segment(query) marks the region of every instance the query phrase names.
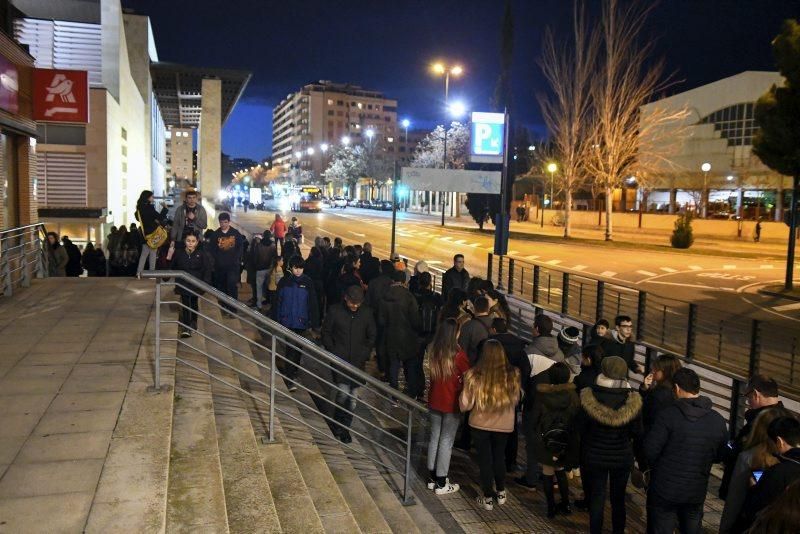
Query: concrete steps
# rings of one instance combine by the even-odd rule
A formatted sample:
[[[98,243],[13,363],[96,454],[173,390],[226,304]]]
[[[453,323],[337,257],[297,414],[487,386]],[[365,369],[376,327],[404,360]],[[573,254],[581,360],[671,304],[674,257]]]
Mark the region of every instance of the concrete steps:
[[[210,378],[202,372],[208,372],[208,358],[188,347],[178,345],[177,356],[198,369],[194,369],[176,361],[173,420],[167,501],[166,532],[229,532],[225,495]],[[184,340],[192,347],[205,350],[206,342],[196,333],[194,337]],[[205,331],[203,319],[199,330]]]

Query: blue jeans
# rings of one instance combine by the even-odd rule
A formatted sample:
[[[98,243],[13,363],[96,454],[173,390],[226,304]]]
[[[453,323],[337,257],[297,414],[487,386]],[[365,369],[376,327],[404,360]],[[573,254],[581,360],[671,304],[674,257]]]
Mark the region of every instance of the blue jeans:
[[[429,471],[435,471],[437,478],[442,478],[447,477],[450,463],[453,446],[461,417],[461,413],[444,413],[433,410],[430,410],[431,433],[428,446],[427,465]]]
[[[262,305],[264,293],[265,282],[270,271],[269,269],[256,271],[256,301],[255,305],[259,309]]]
[[[700,534],[702,531],[703,503],[681,504],[667,502],[653,494],[649,494],[647,504],[647,534],[672,534],[676,526],[681,534]]]

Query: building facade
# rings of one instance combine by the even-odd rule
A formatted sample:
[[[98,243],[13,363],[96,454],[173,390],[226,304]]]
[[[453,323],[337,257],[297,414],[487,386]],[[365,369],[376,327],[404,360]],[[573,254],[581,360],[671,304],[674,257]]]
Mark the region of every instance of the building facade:
[[[193,130],[189,128],[172,127],[167,130],[167,174],[178,182],[182,181],[191,184],[194,178],[193,137]]]
[[[11,0],[21,14],[14,21],[15,39],[28,46],[36,67],[81,70],[89,71],[89,120],[88,124],[38,123],[38,165],[39,215],[49,228],[70,236],[77,241],[100,241],[111,225],[127,225],[134,221],[135,204],[140,192],[148,188],[161,196],[165,188],[166,163],[164,122],[152,90],[150,63],[158,60],[149,18],[123,12],[120,0],[62,0],[55,2],[28,0]]]
[[[672,213],[685,210],[702,212],[707,208],[707,216],[752,218],[765,217],[780,220],[791,189],[791,178],[780,175],[764,165],[752,151],[753,137],[757,130],[754,115],[755,102],[774,85],[782,85],[783,79],[778,72],[747,71],[654,102],[642,108],[643,121],[656,109],[668,112],[689,111],[684,121],[668,126],[675,132],[659,130],[658,135],[665,139],[676,138],[675,148],[667,156],[667,160],[657,165],[655,174],[647,180],[647,195],[640,189],[637,193],[636,203],[644,202],[648,211],[662,211]]]
[[[273,111],[273,164],[289,171],[293,169],[313,173],[313,179],[319,182],[328,163],[327,156],[330,149],[346,140],[353,144],[374,143],[373,149],[384,163],[377,166],[381,168],[391,167],[399,152],[400,134],[397,123],[397,100],[384,98],[383,93],[348,84],[340,84],[324,80],[306,85],[296,92],[288,95]],[[367,132],[371,132],[372,138],[368,139]]]

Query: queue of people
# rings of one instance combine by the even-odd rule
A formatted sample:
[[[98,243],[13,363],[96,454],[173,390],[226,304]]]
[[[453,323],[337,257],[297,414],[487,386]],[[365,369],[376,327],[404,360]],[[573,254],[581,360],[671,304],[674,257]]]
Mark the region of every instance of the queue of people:
[[[461,491],[461,480],[451,480],[450,460],[456,448],[474,452],[481,487],[476,504],[487,512],[508,502],[507,475],[522,471],[513,481],[520,491],[543,490],[548,518],[587,510],[591,533],[603,533],[605,501],[611,501],[611,532],[626,532],[625,494],[632,476],[647,488],[647,532],[652,533],[701,533],[704,507],[712,465],[725,462],[723,532],[762,532],[784,520],[778,506],[797,498],[800,475],[800,422],[779,403],[777,384],[767,376],[755,375],[744,391],[749,405],[745,426],[730,442],[727,424],[701,392],[700,376],[674,356],[661,355],[644,365],[636,359],[632,318],[620,314],[612,323],[600,318],[584,337],[575,326],[556,327],[549,316],[538,314],[533,321],[530,343],[509,332],[510,311],[504,297],[490,282],[470,275],[460,254],[441,280],[448,293],[437,294],[427,265],[420,261],[409,281],[404,261],[376,259],[369,243],[346,247],[340,239],[316,238],[306,258],[291,227],[278,218],[272,228],[283,233],[281,244],[268,229],[248,242],[230,227],[228,214],[220,214],[220,229],[207,236],[206,244],[193,245],[192,233],[184,237],[184,251],[173,260],[173,266],[211,280],[235,299],[240,269],[247,269],[253,292],[248,303],[289,329],[315,339],[344,362],[362,371],[374,356],[380,378],[412,398],[428,403],[431,433],[427,448],[428,489],[441,496]],[[345,369],[333,373],[334,436],[349,444],[362,378]],[[282,372],[290,393],[303,383],[301,351],[289,346]],[[525,468],[517,465],[518,435],[525,435]],[[572,500],[570,488],[579,473],[581,498]],[[207,258],[199,262],[195,247],[208,248]],[[641,375],[640,388],[632,387],[631,375]],[[190,313],[181,321],[197,328]]]

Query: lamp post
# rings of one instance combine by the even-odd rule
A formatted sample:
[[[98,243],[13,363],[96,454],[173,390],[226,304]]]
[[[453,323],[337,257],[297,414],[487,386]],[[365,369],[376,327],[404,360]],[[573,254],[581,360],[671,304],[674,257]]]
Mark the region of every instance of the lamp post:
[[[550,173],[551,177],[551,184],[550,205],[553,206],[554,174],[558,168],[557,163],[552,162],[547,165],[546,169]],[[542,190],[542,197],[541,220],[540,227],[544,227],[544,205],[545,187],[543,183]]]
[[[703,162],[701,166],[701,171],[703,172],[704,182],[703,180],[702,203],[702,208],[701,215],[703,219],[707,218],[708,210],[708,202],[709,198],[708,191],[708,174],[711,169],[711,164],[707,162]]]
[[[455,77],[459,76],[463,73],[463,69],[460,65],[446,66],[441,63],[437,63],[432,66],[433,71],[438,75],[444,75],[445,79],[445,109],[449,112],[449,79],[451,74]],[[444,128],[443,151],[443,168],[447,170],[447,120],[445,120]],[[442,220],[441,225],[444,226],[444,219],[445,201],[443,195],[442,200]],[[430,202],[428,204],[430,207]]]

